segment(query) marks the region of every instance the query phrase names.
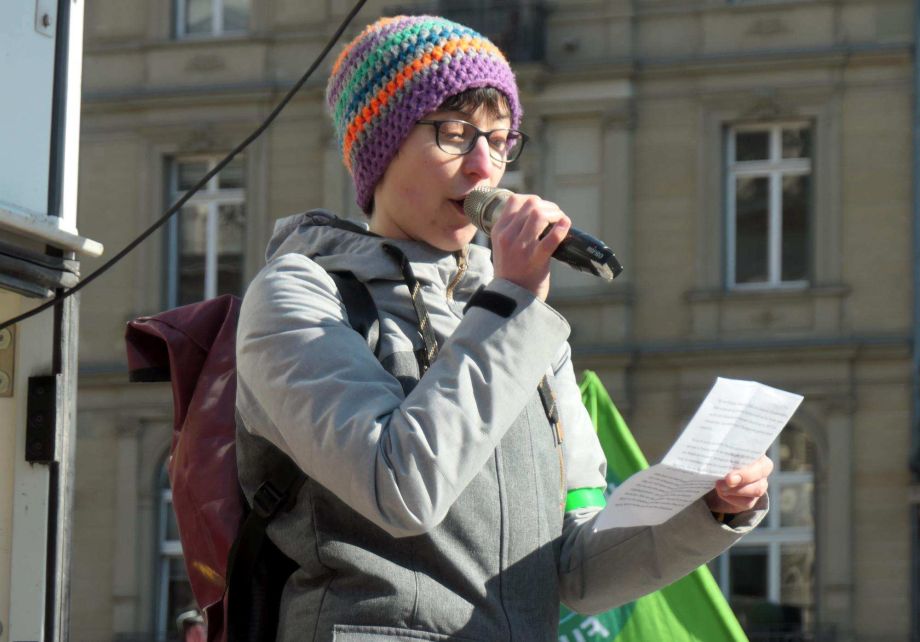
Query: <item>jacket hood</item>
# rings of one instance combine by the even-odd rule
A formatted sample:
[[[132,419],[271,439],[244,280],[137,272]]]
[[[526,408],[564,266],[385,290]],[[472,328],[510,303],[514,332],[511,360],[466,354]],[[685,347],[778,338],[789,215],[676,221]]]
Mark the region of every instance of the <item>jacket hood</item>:
[[[327,271],[351,271],[359,280],[384,279],[403,280],[399,262],[384,247],[391,246],[401,251],[410,261],[416,278],[423,283],[448,283],[456,273],[461,256],[466,259],[468,274],[478,276],[488,282],[493,274],[490,251],[484,247],[472,244],[457,252],[446,252],[419,241],[386,238],[368,231],[360,225],[339,218],[330,212],[316,209],[277,220],[266,253],[266,262],[288,253],[296,253],[308,256]]]

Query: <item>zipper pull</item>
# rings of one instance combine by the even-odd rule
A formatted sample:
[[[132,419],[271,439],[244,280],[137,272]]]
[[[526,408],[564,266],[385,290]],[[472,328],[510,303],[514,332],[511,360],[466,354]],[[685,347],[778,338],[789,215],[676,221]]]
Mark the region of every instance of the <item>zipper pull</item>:
[[[452,302],[453,300],[453,291],[459,283],[467,268],[467,257],[468,247],[465,246],[454,253],[455,259],[457,262],[457,272],[454,277],[447,286],[446,295],[447,301]]]
[[[538,389],[539,394],[547,418],[553,430],[556,446],[561,445],[564,439],[564,429],[559,415],[554,392],[550,386],[545,375],[541,380]]]

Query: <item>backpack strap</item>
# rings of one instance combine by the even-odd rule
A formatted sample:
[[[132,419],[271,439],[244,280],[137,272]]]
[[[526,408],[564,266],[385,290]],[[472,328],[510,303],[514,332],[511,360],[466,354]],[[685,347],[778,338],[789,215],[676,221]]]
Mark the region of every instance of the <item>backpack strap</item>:
[[[307,477],[300,467],[279,449],[275,449],[276,456],[267,479],[260,485],[253,497],[251,509],[245,518],[229,554],[227,578],[227,642],[274,642],[277,628],[278,608],[286,577],[296,569],[296,563],[283,555],[267,537],[266,531],[269,524],[279,513],[291,510]],[[351,327],[365,337],[371,350],[379,357],[380,327],[378,310],[366,286],[350,272],[329,272],[342,298]]]
[[[379,350],[380,326],[378,310],[365,284],[357,279],[351,271],[332,271],[328,273],[335,283],[343,300],[350,326],[365,337],[375,356],[379,358]]]
[[[227,585],[227,628],[228,642],[274,641],[278,616],[277,609],[284,583],[264,575],[278,571],[278,564],[284,561],[280,559],[269,561],[264,558],[269,555],[278,558],[280,553],[274,545],[266,546],[266,528],[279,511],[289,511],[307,477],[294,462],[279,452],[268,479],[262,483],[253,498],[252,507],[245,519],[229,554]],[[295,570],[292,561],[290,571]]]
[[[418,322],[418,330],[424,344],[422,351],[417,353],[420,376],[424,374],[438,355],[439,349],[436,336],[431,325],[428,311],[421,293],[421,285],[415,276],[408,257],[398,247],[388,244],[383,244],[383,249],[398,262],[404,281],[407,285]]]

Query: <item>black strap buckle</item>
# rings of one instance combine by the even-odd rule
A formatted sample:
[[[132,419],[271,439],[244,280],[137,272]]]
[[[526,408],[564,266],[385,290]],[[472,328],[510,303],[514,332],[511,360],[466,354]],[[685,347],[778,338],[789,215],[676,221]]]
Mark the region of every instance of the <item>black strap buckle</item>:
[[[287,498],[285,493],[279,492],[270,481],[265,481],[259,487],[253,498],[252,505],[252,511],[265,520],[270,520],[285,503]]]

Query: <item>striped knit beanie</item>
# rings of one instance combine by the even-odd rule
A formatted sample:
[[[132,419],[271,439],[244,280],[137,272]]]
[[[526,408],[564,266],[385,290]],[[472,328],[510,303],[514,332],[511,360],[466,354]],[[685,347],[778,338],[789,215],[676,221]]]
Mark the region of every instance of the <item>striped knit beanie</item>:
[[[485,37],[473,30],[443,18],[430,16],[399,16],[379,19],[348,44],[335,62],[327,85],[326,98],[346,166],[355,184],[358,204],[365,213],[370,213],[375,187],[400,146],[419,118],[434,110],[448,98],[471,88],[492,87],[504,93],[511,110],[512,127],[519,127],[522,115],[514,74],[502,52]]]

